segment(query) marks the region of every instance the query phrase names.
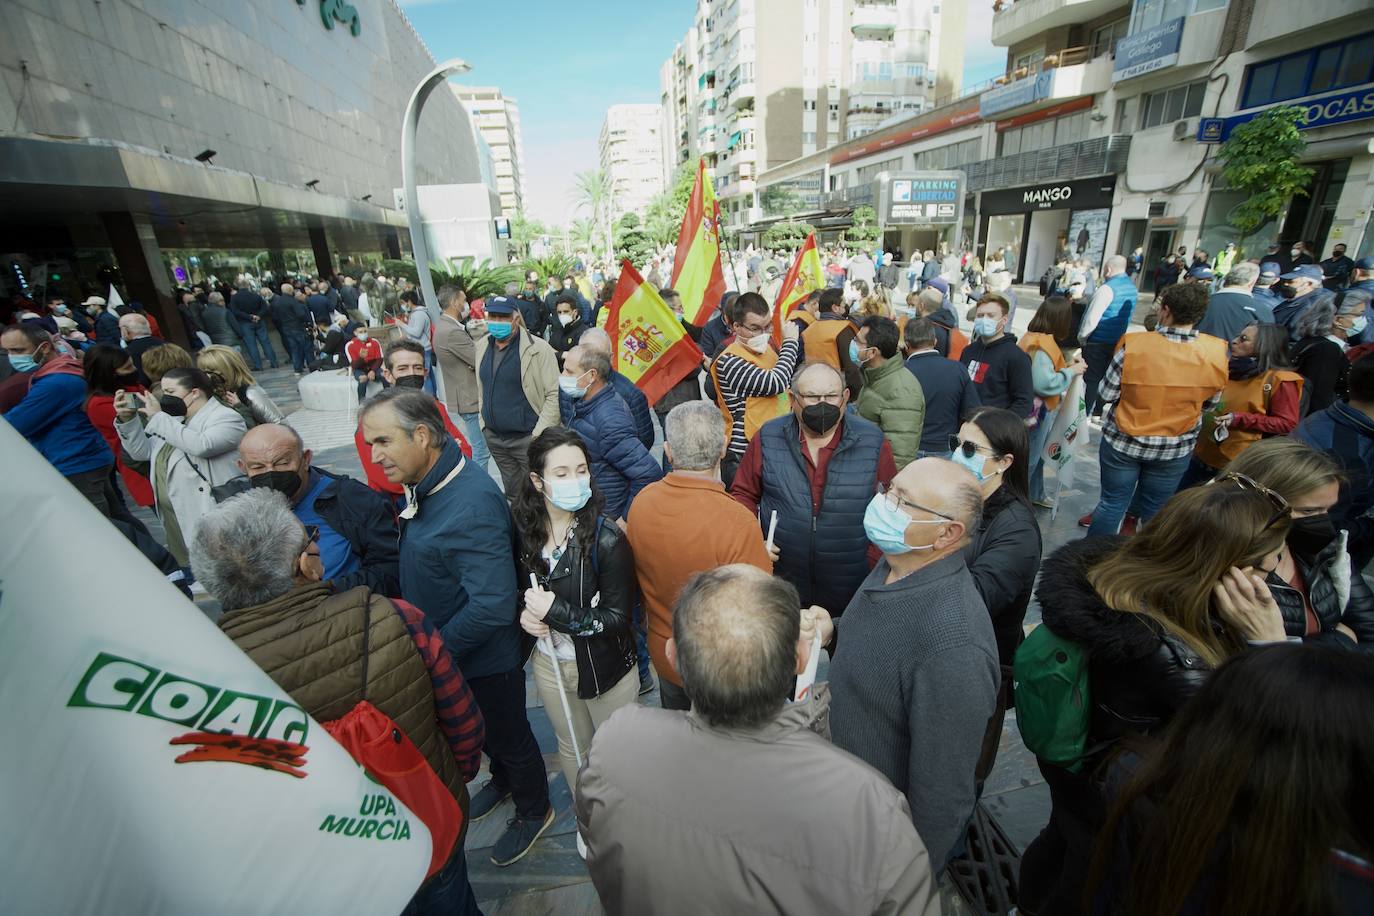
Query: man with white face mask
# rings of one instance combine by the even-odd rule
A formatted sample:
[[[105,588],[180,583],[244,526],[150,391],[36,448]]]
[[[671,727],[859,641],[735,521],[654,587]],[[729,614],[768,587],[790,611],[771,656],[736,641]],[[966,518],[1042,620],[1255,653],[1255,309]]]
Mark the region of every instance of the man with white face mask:
[[[788,412],[787,391],[799,356],[798,331],[795,322],[783,321],[781,346],[774,351],[770,338],[772,327],[769,304],[758,293],[743,293],[732,303],[730,316],[735,338],[713,362],[710,369],[718,403],[732,421],[727,456],[722,463],[722,480],[729,486],[749,441],[763,423]]]
[[[914,461],[895,476],[890,487],[871,499],[863,521],[868,538],[884,553],[836,623],[824,609],[813,607],[807,613],[820,630],[823,642],[833,643],[829,680],[832,694],[831,726],[834,744],[875,767],[906,795],[917,831],[926,843],[934,869],[941,870],[957,849],[976,801],[975,771],[987,725],[994,712],[999,681],[998,653],[991,621],[963,557],[970,533],[978,528],[982,507],[982,493],[972,473],[946,459],[930,457]]]

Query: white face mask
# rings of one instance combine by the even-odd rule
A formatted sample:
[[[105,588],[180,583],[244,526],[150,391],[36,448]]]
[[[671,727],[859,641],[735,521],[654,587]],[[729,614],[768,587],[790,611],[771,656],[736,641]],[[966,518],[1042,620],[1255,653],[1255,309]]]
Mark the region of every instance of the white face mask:
[[[565,327],[573,321],[575,316],[571,314],[561,313],[557,317],[561,325]]]
[[[762,353],[768,348],[770,337],[769,333],[762,333],[742,342],[747,348],[756,353]]]

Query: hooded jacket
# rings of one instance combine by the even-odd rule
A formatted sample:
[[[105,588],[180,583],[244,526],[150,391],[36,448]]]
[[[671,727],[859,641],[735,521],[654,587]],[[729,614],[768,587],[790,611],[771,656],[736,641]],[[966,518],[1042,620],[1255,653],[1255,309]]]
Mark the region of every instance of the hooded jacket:
[[[592,461],[591,472],[605,500],[605,513],[612,518],[625,518],[635,495],[646,486],[662,477],[662,469],[636,436],[634,423],[630,410],[621,396],[608,384],[594,395],[581,398],[574,403],[571,417],[567,425],[581,436],[587,445]]]
[[[864,384],[858,396],[856,407],[860,416],[878,425],[892,447],[894,459],[899,470],[916,458],[921,442],[925,411],[925,401],[921,385],[913,373],[908,372],[900,356],[894,354],[879,367],[863,369]]]
[[[1362,568],[1374,554],[1374,518],[1369,517],[1369,509],[1374,506],[1374,419],[1345,402],[1337,402],[1326,409],[1311,414],[1300,423],[1292,435],[1339,460],[1348,477],[1341,485],[1341,496],[1331,514],[1336,527],[1349,531],[1348,547],[1357,567]]]
[[[1306,637],[1307,618],[1303,594],[1272,572],[1267,576],[1266,581],[1283,617],[1286,634],[1290,637],[1301,637],[1310,642],[1316,641],[1374,653],[1374,593],[1352,562],[1346,549],[1347,533],[1343,532],[1309,561],[1294,551],[1293,558],[1306,586],[1307,598],[1318,621],[1319,632]],[[1342,622],[1356,634],[1359,643],[1353,645],[1346,636],[1335,629]]]

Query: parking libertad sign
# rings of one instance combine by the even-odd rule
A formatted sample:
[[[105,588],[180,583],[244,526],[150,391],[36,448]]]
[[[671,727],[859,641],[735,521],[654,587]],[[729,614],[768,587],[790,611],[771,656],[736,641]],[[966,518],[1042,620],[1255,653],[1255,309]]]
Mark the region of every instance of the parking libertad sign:
[[[934,228],[957,224],[961,221],[966,177],[962,171],[932,171],[928,172],[893,173],[885,176],[880,188],[882,225],[887,226],[901,225]]]

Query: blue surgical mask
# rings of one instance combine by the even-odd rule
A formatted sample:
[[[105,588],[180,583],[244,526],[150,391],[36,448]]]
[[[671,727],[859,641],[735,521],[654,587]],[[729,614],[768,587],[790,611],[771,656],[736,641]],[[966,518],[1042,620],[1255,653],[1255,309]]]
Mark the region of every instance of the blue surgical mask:
[[[495,340],[503,340],[507,339],[511,336],[513,329],[512,325],[510,321],[493,320],[488,320],[488,332]]]
[[[905,543],[905,530],[912,524],[943,524],[943,520],[915,520],[897,508],[889,506],[885,495],[880,493],[875,495],[867,506],[864,517],[864,527],[867,538],[885,554],[898,555],[920,550],[934,549],[932,544],[916,547]]]
[[[950,455],[950,460],[970,470],[981,484],[991,476],[984,474],[983,470],[986,460],[982,455],[976,452],[973,457],[967,457],[962,449],[955,449]],[[999,468],[995,473],[1001,473]]]
[[[545,492],[550,502],[564,511],[577,512],[587,504],[591,496],[591,486],[590,477],[579,476],[575,478],[554,480],[544,479]]]
[[[576,377],[570,377],[562,374],[558,378],[560,389],[571,398],[575,400],[583,398],[587,392],[587,387],[578,385],[580,380],[585,373]]]
[[[32,354],[9,354],[8,359],[14,371],[20,373],[34,371],[37,367],[37,362]]]
[[[975,335],[985,338],[990,338],[997,335],[997,330],[998,320],[988,317],[980,317],[975,320],[973,324],[973,330]]]
[[[1348,336],[1358,336],[1367,328],[1367,315],[1358,315],[1352,322],[1348,330]]]
[[[861,349],[856,340],[851,340],[849,344],[848,352],[851,362],[855,365],[862,365],[863,361],[861,358]]]

